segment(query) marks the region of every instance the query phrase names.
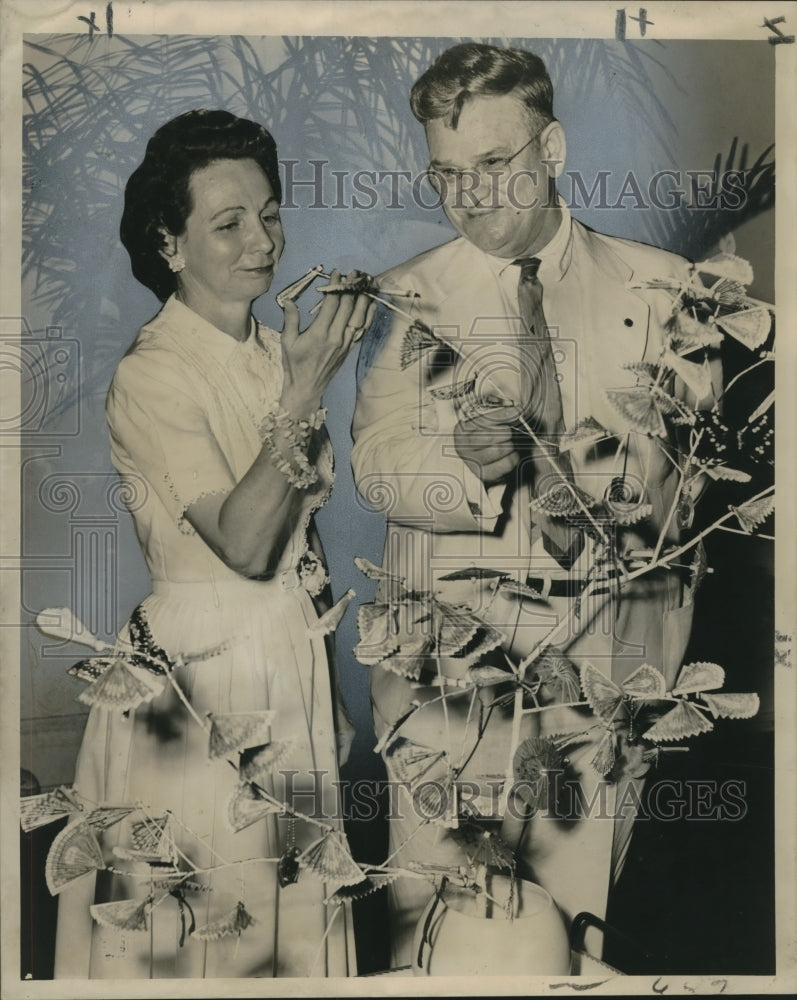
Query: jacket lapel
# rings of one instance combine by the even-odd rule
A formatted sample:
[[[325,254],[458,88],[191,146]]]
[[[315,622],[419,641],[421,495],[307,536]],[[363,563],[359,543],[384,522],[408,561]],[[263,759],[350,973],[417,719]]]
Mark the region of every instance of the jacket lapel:
[[[596,348],[591,351],[589,381],[590,395],[589,414],[609,428],[618,425],[618,415],[605,396],[604,389],[635,386],[637,382],[636,375],[621,365],[645,360],[649,340],[650,308],[647,302],[628,287],[634,275],[633,269],[624,261],[597,235],[574,223],[573,247],[571,265],[579,276],[579,285],[583,292],[583,307],[585,311],[585,324],[593,324],[589,335],[596,337]]]

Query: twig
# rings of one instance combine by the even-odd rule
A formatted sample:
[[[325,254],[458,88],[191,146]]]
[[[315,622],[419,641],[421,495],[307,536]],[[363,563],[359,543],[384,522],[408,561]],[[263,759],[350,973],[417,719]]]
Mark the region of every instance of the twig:
[[[718,402],[723,399],[727,393],[737,381],[754,370],[758,367],[770,361],[774,361],[774,357],[770,357],[768,356],[754,363],[735,375],[728,383],[720,394],[717,400]]]
[[[475,702],[478,692],[477,687],[474,685],[472,689],[471,698],[468,710],[460,751],[460,762],[461,762],[466,752],[466,744]]]
[[[338,915],[343,910],[343,906],[337,906],[328,922],[319,944],[316,954],[310,969],[311,977],[320,957],[321,953],[324,948],[327,938]]]
[[[380,870],[387,869],[387,867],[394,857],[402,851],[416,834],[428,824],[430,820],[424,817],[419,824],[404,840],[386,859],[381,865],[370,865],[367,867]]]
[[[570,702],[554,702],[544,705],[537,705],[533,707],[522,707],[521,710],[523,714],[527,715],[552,709],[574,708],[581,707],[588,707],[588,703],[584,698],[579,700]]]
[[[685,478],[685,471],[691,463],[699,443],[704,432],[701,430],[695,434],[693,442],[686,460],[678,470],[679,479],[667,517],[661,527],[653,554],[653,562],[658,559],[669,527],[681,501]]]
[[[519,422],[523,428],[559,477],[563,483],[570,485],[570,481],[550,453],[549,446],[544,444],[528,423],[524,417],[520,415]],[[608,539],[604,532],[582,500],[576,491],[571,492],[582,512],[607,545]],[[487,374],[485,379],[500,396],[501,390],[499,385]],[[458,353],[456,348],[450,345]]]
[[[742,530],[743,529],[733,528],[726,525],[718,525],[718,530],[741,535],[750,538],[754,538],[775,541],[775,536],[756,532],[755,533]]]
[[[386,308],[407,319],[411,322],[415,322],[416,317],[383,298],[367,290],[363,290],[357,294],[364,294],[373,300],[385,306]],[[319,311],[323,302],[323,300],[311,308],[310,315],[312,315]],[[346,291],[342,287],[339,291]],[[327,275],[321,275],[327,277]]]
[[[209,727],[206,722],[199,716],[185,695],[180,686],[175,679],[172,672],[168,672],[167,676],[173,688],[184,705],[190,714],[203,730],[208,731]]]
[[[176,816],[173,812],[169,811],[170,817],[191,837],[198,843],[205,847],[213,855],[226,865],[232,863],[227,861],[224,857],[204,840],[197,835],[191,828]],[[185,854],[173,840],[174,847],[188,865],[189,864],[194,870],[196,867],[189,857]]]
[[[745,295],[745,299],[750,303],[754,305],[763,307],[776,314],[776,307],[774,303],[771,303],[761,300]]]
[[[569,638],[568,647],[594,619],[608,601],[613,591],[609,590],[596,596],[592,588],[598,586],[602,581],[591,581],[581,595],[582,603],[582,613],[579,618],[580,628]],[[567,613],[547,634],[536,642],[531,650],[518,666],[518,671],[524,671],[534,660],[545,645],[561,645],[561,639],[565,638],[572,625],[572,619],[576,617],[575,612],[575,604],[572,604]],[[591,614],[583,614],[585,599],[595,596],[604,598],[594,603]]]
[[[673,559],[692,548],[701,540],[722,525],[726,521],[735,516],[735,512],[731,510],[699,533],[682,546],[670,551],[656,562],[652,562],[644,567],[629,573],[627,578],[629,581],[637,578],[661,566],[668,566]],[[745,504],[753,503],[775,490],[773,485],[766,488],[745,502]]]
[[[278,863],[281,858],[253,857],[240,861],[224,862],[204,867],[192,867],[191,871],[175,873],[165,873],[156,876],[152,871],[146,872],[132,872],[109,866],[104,869],[115,875],[137,879],[152,880],[155,876],[159,880],[165,880],[173,878],[176,886],[187,879],[206,876],[225,869],[253,863]]]
[[[464,771],[476,751],[481,740],[488,725],[495,705],[491,704],[487,710],[486,718],[480,720],[478,737],[476,742],[470,752],[461,765],[453,770],[453,781],[456,781]]]
[[[446,742],[449,754],[449,759],[453,760],[453,749],[451,735],[450,722],[448,712],[448,705],[447,701],[443,700],[442,705],[446,736]],[[439,654],[436,658],[436,665],[438,681],[442,686],[444,682]]]
[[[505,775],[504,787],[502,787],[499,807],[501,814],[505,813],[514,773],[514,759],[519,743],[520,729],[523,710],[523,690],[519,687],[515,693],[512,724],[509,746],[509,755]]]
[[[543,452],[544,456],[563,482],[569,485],[570,481],[551,455],[548,449],[532,429],[524,417],[520,417],[519,422],[529,435],[533,443]],[[609,540],[602,528],[593,516],[575,489],[571,493],[582,512],[605,543],[609,544]]]

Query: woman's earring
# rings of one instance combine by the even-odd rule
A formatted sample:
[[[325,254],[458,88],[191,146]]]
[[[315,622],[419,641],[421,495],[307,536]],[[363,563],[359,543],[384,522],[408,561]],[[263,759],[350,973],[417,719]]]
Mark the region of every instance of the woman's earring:
[[[168,265],[170,271],[177,273],[183,270],[185,266],[185,259],[179,252],[175,252],[170,258],[169,256]]]

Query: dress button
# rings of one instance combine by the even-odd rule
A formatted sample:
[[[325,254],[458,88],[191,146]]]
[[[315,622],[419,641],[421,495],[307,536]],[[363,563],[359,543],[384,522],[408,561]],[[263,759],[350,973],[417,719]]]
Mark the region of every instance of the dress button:
[[[624,324],[626,327],[630,327],[634,325],[633,321],[630,317],[626,317],[624,320]]]

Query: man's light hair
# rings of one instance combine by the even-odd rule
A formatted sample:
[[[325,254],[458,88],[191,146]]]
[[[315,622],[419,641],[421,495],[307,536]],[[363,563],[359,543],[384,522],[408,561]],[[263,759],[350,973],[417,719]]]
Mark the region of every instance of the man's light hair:
[[[444,119],[449,128],[456,129],[464,105],[475,96],[501,96],[512,93],[527,107],[532,128],[539,130],[553,120],[553,86],[543,61],[531,52],[514,48],[501,48],[481,43],[463,43],[445,50],[413,85],[410,98],[413,114],[424,125],[431,120]]]

